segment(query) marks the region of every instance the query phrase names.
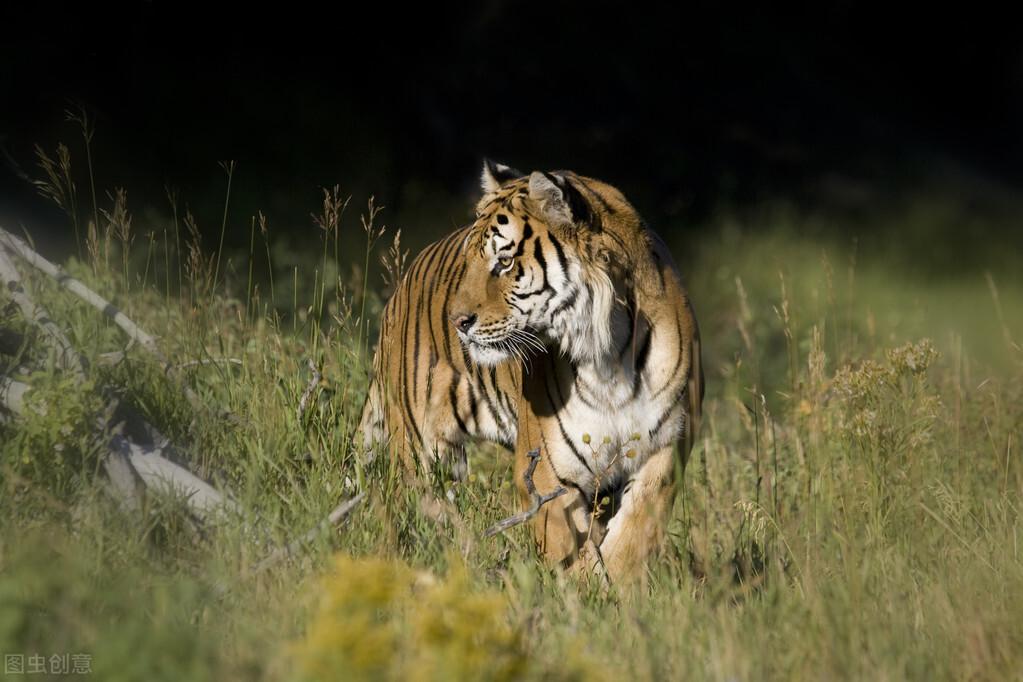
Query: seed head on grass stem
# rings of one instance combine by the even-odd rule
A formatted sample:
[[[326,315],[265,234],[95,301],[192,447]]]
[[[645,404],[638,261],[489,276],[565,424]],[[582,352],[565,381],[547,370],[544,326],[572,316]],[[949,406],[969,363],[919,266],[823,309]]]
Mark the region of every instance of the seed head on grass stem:
[[[318,320],[322,319],[325,300],[328,265],[328,249],[331,237],[333,237],[335,246],[334,261],[337,265],[339,256],[339,231],[341,220],[351,197],[342,196],[340,185],[334,185],[331,189],[323,188],[323,200],[321,214],[311,214],[313,221],[323,234],[323,247],[321,268],[320,285],[317,292],[318,299],[315,303]]]
[[[365,354],[368,355],[369,341],[369,327],[365,315],[366,303],[368,292],[368,283],[370,255],[374,248],[376,243],[382,236],[386,230],[386,224],[376,228],[376,218],[384,207],[375,205],[375,197],[371,196],[367,203],[367,210],[360,218],[361,224],[366,237],[366,243],[365,258],[363,266],[363,279],[360,293],[359,333],[360,343],[363,338],[365,342]],[[400,239],[400,229],[396,239]]]
[[[32,181],[40,195],[54,202],[71,219],[75,234],[76,246],[80,249],[81,244],[80,240],[77,201],[77,189],[71,174],[71,162],[69,148],[62,143],[58,143],[55,159],[49,156],[41,146],[35,144],[35,152],[37,159],[37,165],[43,172],[45,177]]]
[[[112,205],[111,210],[100,210],[108,225],[107,233],[117,238],[120,243],[122,257],[123,283],[126,291],[130,290],[128,267],[131,248],[134,241],[134,236],[132,232],[132,218],[127,209],[127,192],[122,188],[116,188],[112,194],[107,193]]]

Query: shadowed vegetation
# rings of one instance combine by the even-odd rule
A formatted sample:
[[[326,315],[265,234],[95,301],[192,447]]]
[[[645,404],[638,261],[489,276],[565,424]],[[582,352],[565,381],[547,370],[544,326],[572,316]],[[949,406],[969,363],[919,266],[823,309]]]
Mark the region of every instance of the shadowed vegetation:
[[[97,679],[581,679],[1008,679],[1023,666],[1023,558],[1020,554],[1023,416],[1023,292],[1011,253],[946,278],[906,266],[921,258],[911,236],[959,228],[955,216],[970,213],[945,201],[874,217],[902,225],[906,239],[856,244],[857,223],[775,207],[712,220],[697,239],[674,243],[702,328],[708,389],[704,422],[673,512],[668,542],[642,595],[610,595],[551,571],[536,556],[524,526],[490,539],[482,532],[514,510],[512,458],[491,444],[471,450],[471,477],[460,485],[434,479],[410,486],[392,461],[361,462],[352,444],[367,384],[368,358],[381,305],[402,266],[402,246],[372,201],[360,214],[337,187],[328,191],[304,238],[277,239],[261,214],[250,220],[248,252],[213,252],[195,224],[225,217],[194,217],[182,204],[132,220],[123,191],[94,207],[70,186],[59,155],[47,169],[47,192],[67,210],[81,250],[65,266],[156,337],[174,372],[129,343],[110,322],[23,266],[24,280],[88,362],[86,383],[71,384],[39,341],[37,329],[0,293],[0,374],[32,385],[25,414],[0,423],[0,652],[89,652]],[[181,498],[148,494],[141,509],[126,513],[105,491],[101,468],[103,391],[112,391],[193,456],[189,468],[233,496],[239,512],[198,524]],[[340,502],[362,491],[368,496],[338,527],[318,534],[290,559],[254,570],[275,548],[301,537]],[[453,501],[454,515],[421,503],[426,490]],[[197,393],[205,410],[187,400],[185,385]],[[381,255],[389,278],[378,285]],[[449,220],[438,215],[438,237]]]

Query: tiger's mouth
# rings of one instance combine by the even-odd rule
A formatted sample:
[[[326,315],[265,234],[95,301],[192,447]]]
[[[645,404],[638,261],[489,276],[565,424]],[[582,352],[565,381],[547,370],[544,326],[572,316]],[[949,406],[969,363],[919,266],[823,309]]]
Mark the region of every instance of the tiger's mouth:
[[[484,341],[469,337],[469,336],[459,332],[459,337],[469,356],[476,364],[486,366],[491,366],[499,364],[507,360],[512,356],[512,352],[497,341]]]
[[[495,365],[510,359],[514,359],[525,363],[529,361],[530,356],[538,352],[545,352],[545,348],[539,338],[529,330],[512,328],[500,337],[479,338],[473,331],[466,333],[459,330],[457,334],[472,360],[478,364],[488,366]]]

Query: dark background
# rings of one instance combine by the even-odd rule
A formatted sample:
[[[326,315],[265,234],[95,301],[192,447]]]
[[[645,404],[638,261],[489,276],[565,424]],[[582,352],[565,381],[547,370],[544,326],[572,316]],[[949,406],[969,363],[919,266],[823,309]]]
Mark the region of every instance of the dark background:
[[[361,204],[371,192],[388,208],[389,216],[413,233],[440,232],[466,219],[483,155],[525,169],[568,168],[617,183],[662,233],[697,229],[718,213],[780,200],[808,209],[865,214],[906,194],[982,186],[1013,197],[1023,178],[1023,46],[1017,21],[981,7],[898,9],[840,1],[781,11],[716,2],[690,5],[568,4],[487,0],[462,6],[335,6],[330,10],[275,3],[271,9],[194,7],[168,2],[47,4],[30,10],[6,8],[0,58],[0,142],[6,157],[0,172],[0,220],[52,235],[62,219],[16,172],[37,176],[32,145],[70,144],[77,171],[84,167],[84,151],[74,126],[63,121],[69,103],[82,104],[97,123],[93,152],[99,187],[124,186],[135,211],[147,206],[166,213],[165,184],[177,187],[208,230],[218,232],[226,178],[216,162],[237,159],[227,242],[238,246],[248,239],[248,216],[262,208],[280,230],[309,230],[321,187],[339,183]]]

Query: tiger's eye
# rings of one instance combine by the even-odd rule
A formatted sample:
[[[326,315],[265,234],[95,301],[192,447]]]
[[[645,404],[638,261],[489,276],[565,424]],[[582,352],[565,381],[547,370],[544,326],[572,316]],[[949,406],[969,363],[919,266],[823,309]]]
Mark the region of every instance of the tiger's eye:
[[[513,258],[509,256],[505,256],[498,259],[498,263],[501,268],[507,268],[513,263]]]

